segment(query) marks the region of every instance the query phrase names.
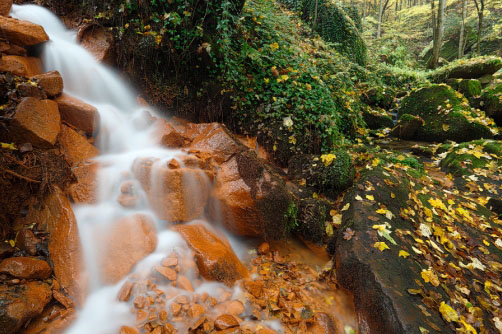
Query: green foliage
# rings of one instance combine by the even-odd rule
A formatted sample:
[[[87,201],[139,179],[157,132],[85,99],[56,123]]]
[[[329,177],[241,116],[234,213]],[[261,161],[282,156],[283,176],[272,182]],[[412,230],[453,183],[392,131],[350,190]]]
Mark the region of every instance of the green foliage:
[[[473,79],[479,78],[486,74],[493,74],[502,68],[502,58],[490,56],[488,57],[478,57],[466,60],[467,59],[461,59],[432,71],[427,74],[428,79],[437,83],[444,82],[448,79],[454,78]]]
[[[220,37],[215,45],[224,60],[219,63],[220,68],[217,80],[222,82],[224,87],[223,93],[227,93],[231,101],[233,110],[231,117],[236,130],[257,135],[261,141],[271,152],[275,152],[277,161],[285,164],[292,155],[298,153],[317,153],[330,151],[334,143],[342,139],[343,135],[353,136],[357,127],[362,126],[363,122],[359,113],[360,102],[355,95],[351,73],[347,72],[350,61],[336,52],[317,37],[310,39],[304,36],[312,34],[302,23],[286,13],[272,1],[262,0],[248,0],[245,5],[240,18],[233,27],[231,15],[221,21],[219,27]]]
[[[297,229],[299,224],[297,219],[298,213],[298,209],[294,202],[291,202],[287,209],[285,214],[285,218],[287,219],[286,229],[286,233],[290,233]]]
[[[483,168],[488,167],[492,168],[500,164],[502,160],[502,147],[500,141],[488,140],[476,140],[474,141],[451,145],[442,145],[437,151],[447,152],[445,158],[441,160],[440,166],[455,175],[471,175],[474,168]]]

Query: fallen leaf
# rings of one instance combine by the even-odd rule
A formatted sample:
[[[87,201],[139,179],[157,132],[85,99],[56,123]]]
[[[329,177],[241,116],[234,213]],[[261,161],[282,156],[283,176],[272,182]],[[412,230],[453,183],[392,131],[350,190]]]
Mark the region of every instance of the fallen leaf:
[[[433,272],[431,268],[430,268],[427,270],[423,269],[421,273],[421,276],[423,280],[427,283],[431,283],[432,285],[436,287],[439,286],[440,283],[438,278],[436,274]]]
[[[443,317],[447,322],[456,321],[460,320],[459,319],[458,313],[450,306],[443,301],[442,301],[440,305],[439,310]]]
[[[347,228],[343,233],[343,238],[346,240],[351,240],[352,236],[353,237],[355,233],[356,232],[351,229],[352,228]]]
[[[411,255],[407,252],[403,250],[400,250],[398,256],[401,257],[406,258]]]
[[[386,243],[384,242],[375,242],[373,246],[373,247],[378,249],[382,252],[386,249],[390,249]]]

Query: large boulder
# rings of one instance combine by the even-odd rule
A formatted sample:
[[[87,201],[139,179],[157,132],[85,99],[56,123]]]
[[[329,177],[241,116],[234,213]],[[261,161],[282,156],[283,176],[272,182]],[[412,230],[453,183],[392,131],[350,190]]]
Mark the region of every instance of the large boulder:
[[[476,79],[485,75],[489,75],[493,74],[502,68],[502,58],[490,56],[488,57],[479,57],[466,60],[464,59],[454,62],[431,72],[428,76],[429,79],[434,82],[445,82],[449,79]]]
[[[157,237],[155,227],[153,221],[150,217],[139,214],[122,218],[114,222],[109,226],[104,226],[95,237],[98,242],[99,257],[97,260],[100,266],[101,279],[104,283],[111,284],[116,283],[129,273],[136,263],[154,251],[157,245]]]
[[[497,81],[496,83],[484,89],[481,96],[482,106],[488,116],[492,117],[499,126],[502,126],[502,81]]]
[[[77,41],[94,56],[97,60],[101,62],[112,63],[113,59],[113,34],[104,27],[98,25],[92,24],[85,24],[79,28],[77,35]]]
[[[12,6],[13,0],[1,0],[0,3],[0,15],[3,16],[7,16],[9,13]]]
[[[63,124],[61,127],[61,131],[58,140],[66,159],[71,166],[75,166],[84,161],[93,158],[99,154],[99,150],[89,142],[86,138],[70,127]]]
[[[30,77],[39,74],[43,72],[41,62],[39,58],[31,57],[25,57],[13,55],[4,55],[0,60],[0,72],[10,72],[16,75]]]
[[[193,224],[189,225],[177,225],[172,228],[182,235],[189,247],[195,252],[195,259],[201,275],[208,280],[213,280],[222,282],[230,286],[236,281],[247,277],[249,273],[245,266],[242,264],[233,251],[228,241],[221,236],[214,234],[201,224]]]
[[[97,179],[97,174],[99,170],[99,165],[97,162],[89,161],[85,161],[76,166],[71,169],[77,181],[70,185],[69,192],[70,197],[74,203],[86,203],[91,204],[96,202],[98,194],[97,193],[98,188]]]
[[[99,130],[100,122],[100,116],[98,111],[95,107],[67,94],[63,94],[55,99],[58,104],[62,120],[72,125],[78,130],[84,131],[88,135],[94,135]]]
[[[150,205],[156,214],[160,219],[172,222],[186,222],[199,217],[203,214],[208,200],[211,186],[212,172],[201,169],[205,166],[203,161],[193,156],[189,156],[179,160],[173,159],[166,163],[163,163],[157,159],[137,159],[134,164],[133,168],[135,176],[140,182],[147,195]]]
[[[53,97],[57,96],[61,94],[63,90],[63,79],[58,71],[52,71],[36,75],[31,78],[34,81],[39,83],[37,84],[41,87],[48,97]]]
[[[454,89],[460,92],[470,101],[474,98],[480,97],[482,89],[482,85],[480,81],[476,79],[452,79],[448,80],[448,84]]]
[[[0,285],[0,305],[2,305],[2,309],[0,313],[0,334],[12,334],[19,333],[19,331],[27,321],[41,314],[45,306],[49,303],[52,298],[52,292],[49,284],[38,282],[29,282],[25,284],[9,286],[5,285]]]
[[[19,278],[26,279],[48,279],[52,271],[49,265],[46,261],[35,258],[29,257],[11,257],[13,258],[8,258],[0,262],[0,273],[7,273],[12,276]]]
[[[198,124],[187,128],[185,136],[189,138],[193,138],[190,148],[191,150],[209,154],[218,163],[222,163],[229,160],[234,154],[247,149],[236,139],[235,139],[225,126],[219,123],[208,123],[200,125]]]
[[[482,138],[489,138],[493,137],[492,129],[493,125],[493,120],[486,117],[478,111],[470,108],[467,100],[459,93],[457,93],[447,85],[442,84],[440,85],[433,85],[415,90],[403,99],[399,108],[398,114],[400,118],[406,114],[420,117],[425,121],[424,125],[417,129],[412,139],[427,141],[435,141],[454,140],[459,142]]]
[[[54,274],[62,289],[78,305],[83,302],[84,284],[82,272],[83,259],[77,224],[70,202],[66,195],[59,187],[53,186],[41,202],[31,207],[26,218],[32,223],[36,224],[38,229],[49,233],[48,249],[54,270]]]
[[[42,26],[26,21],[24,21],[13,18],[2,16],[0,16],[0,35],[11,43],[22,46],[30,46],[42,43],[49,39]]]
[[[284,182],[277,172],[260,160],[253,151],[243,151],[219,166],[215,180],[215,184],[212,194],[213,200],[209,212],[210,216],[216,220],[221,220],[226,229],[239,236],[261,237],[275,239],[283,237],[286,229],[287,221],[287,211],[292,201]]]
[[[10,126],[11,135],[15,142],[22,144],[25,143],[30,143],[35,147],[48,148],[54,145],[60,132],[61,122],[57,104],[51,100],[41,100],[31,97],[26,97],[21,100],[16,109],[14,116],[11,121]]]

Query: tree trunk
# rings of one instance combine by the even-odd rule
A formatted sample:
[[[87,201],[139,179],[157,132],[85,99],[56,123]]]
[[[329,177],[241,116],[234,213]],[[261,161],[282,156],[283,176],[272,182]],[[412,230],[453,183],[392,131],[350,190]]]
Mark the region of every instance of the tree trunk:
[[[378,17],[377,34],[377,39],[380,39],[381,35],[382,15],[383,17],[383,0],[379,0]]]
[[[315,31],[316,29],[317,22],[318,10],[318,0],[316,0],[315,4],[314,17],[313,22],[313,26],[312,30]]]
[[[465,40],[464,42],[465,28],[465,20],[467,16],[467,2],[466,0],[462,0],[462,18],[460,30],[459,43],[458,57],[459,59],[463,57],[464,56]]]
[[[477,40],[477,54],[481,56],[480,47],[480,43],[482,30],[483,24],[485,0],[479,0],[478,4],[478,0],[474,0],[474,1],[478,15],[478,19]]]
[[[446,0],[439,0],[437,18],[435,26],[435,32],[434,37],[432,57],[428,66],[433,69],[437,67],[439,59],[442,42],[444,29],[444,20],[445,4]]]

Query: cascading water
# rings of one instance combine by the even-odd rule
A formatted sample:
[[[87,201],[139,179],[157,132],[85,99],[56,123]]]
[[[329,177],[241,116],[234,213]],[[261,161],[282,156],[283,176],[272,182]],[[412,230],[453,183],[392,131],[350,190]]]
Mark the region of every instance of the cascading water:
[[[103,334],[118,333],[123,325],[135,326],[137,320],[128,303],[118,301],[117,296],[127,277],[118,281],[110,280],[102,270],[103,258],[112,262],[116,259],[109,255],[125,256],[107,248],[110,238],[120,239],[122,235],[116,232],[114,223],[138,214],[153,222],[157,239],[155,250],[136,264],[129,275],[146,281],[151,270],[169,255],[175,254],[184,265],[180,272],[191,282],[189,289],[182,289],[167,283],[159,283],[154,290],[165,296],[167,303],[161,307],[169,308],[175,296],[194,296],[208,295],[216,299],[225,296],[234,300],[244,299],[239,287],[230,288],[223,284],[199,280],[193,268],[193,253],[179,234],[167,229],[165,221],[158,219],[160,207],[155,203],[156,197],[164,195],[168,191],[160,179],[160,174],[173,159],[182,167],[189,157],[184,151],[162,148],[154,139],[155,130],[150,121],[151,116],[156,112],[150,109],[148,114],[136,101],[134,91],[123,82],[118,74],[100,64],[83,48],[77,44],[75,32],[66,29],[56,16],[45,8],[33,5],[14,5],[11,12],[13,17],[42,25],[51,39],[43,47],[42,59],[46,71],[58,70],[64,80],[64,92],[74,96],[96,107],[101,115],[101,130],[97,144],[102,154],[94,159],[99,165],[97,180],[99,186],[96,203],[74,205],[74,210],[78,223],[80,237],[84,254],[87,286],[85,303],[78,309],[77,319],[65,332],[69,334]],[[211,186],[210,182],[203,170],[190,167],[190,173],[183,174],[181,195],[196,203]],[[149,193],[145,192],[145,184],[140,184],[134,168],[144,162],[151,168],[148,181]],[[136,197],[133,205],[123,206],[117,201],[124,187],[135,187]],[[246,255],[249,248],[228,236],[237,254]],[[280,321],[261,321],[261,323],[283,334]],[[187,324],[177,324],[179,333],[188,332]],[[245,309],[244,318],[251,322],[251,310]],[[213,229],[207,222],[199,221],[209,229]],[[211,314],[212,310],[206,310],[206,314]],[[224,230],[214,232],[224,234]],[[185,217],[191,214],[184,212]]]

